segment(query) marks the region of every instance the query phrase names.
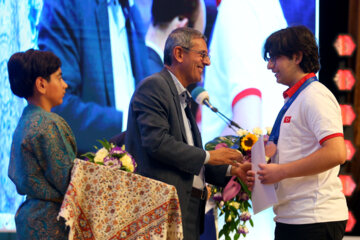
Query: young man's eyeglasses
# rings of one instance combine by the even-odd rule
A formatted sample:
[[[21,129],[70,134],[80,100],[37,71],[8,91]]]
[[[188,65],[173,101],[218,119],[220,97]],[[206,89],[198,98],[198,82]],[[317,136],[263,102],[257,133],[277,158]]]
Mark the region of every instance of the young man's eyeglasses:
[[[199,51],[191,49],[186,47],[181,47],[184,49],[188,51],[191,51],[196,53],[200,55],[202,59],[203,60],[207,58],[210,60],[210,55],[205,51]]]

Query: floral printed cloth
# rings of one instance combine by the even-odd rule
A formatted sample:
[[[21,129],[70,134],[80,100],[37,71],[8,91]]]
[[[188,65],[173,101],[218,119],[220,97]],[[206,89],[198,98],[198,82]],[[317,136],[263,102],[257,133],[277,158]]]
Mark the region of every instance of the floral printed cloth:
[[[183,234],[180,206],[176,190],[174,186],[135,174],[119,170],[114,170],[106,166],[96,164],[78,159],[75,159],[74,167],[72,173],[71,181],[62,204],[59,216],[63,217],[66,221],[66,225],[70,226],[69,239],[145,239],[158,240],[183,239]]]

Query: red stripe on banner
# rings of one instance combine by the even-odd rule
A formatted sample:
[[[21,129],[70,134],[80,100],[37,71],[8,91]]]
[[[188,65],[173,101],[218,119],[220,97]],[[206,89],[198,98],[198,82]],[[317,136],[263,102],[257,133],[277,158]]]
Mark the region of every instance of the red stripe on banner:
[[[247,96],[254,95],[259,97],[262,98],[262,95],[260,90],[255,88],[249,88],[247,89],[246,89],[242,91],[238,94],[235,97],[232,102],[232,107],[234,107],[237,102],[243,98]]]

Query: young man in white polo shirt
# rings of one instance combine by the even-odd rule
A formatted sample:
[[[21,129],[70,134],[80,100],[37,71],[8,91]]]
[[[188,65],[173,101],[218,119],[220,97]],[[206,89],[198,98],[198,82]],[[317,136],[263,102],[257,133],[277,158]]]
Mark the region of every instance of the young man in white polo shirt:
[[[328,240],[333,239],[339,240],[343,238],[348,215],[348,211],[341,183],[338,177],[339,165],[344,163],[346,159],[346,150],[344,142],[341,114],[340,108],[333,94],[322,84],[318,81],[315,74],[320,68],[319,62],[318,49],[314,36],[310,30],[303,26],[295,26],[280,30],[270,35],[264,45],[264,58],[268,63],[268,68],[274,73],[278,83],[283,84],[289,87],[284,93],[285,103],[276,120],[270,138],[277,146],[277,150],[270,164],[260,164],[261,170],[257,172],[259,180],[264,184],[271,184],[276,183],[276,190],[278,202],[274,207],[276,225],[275,234],[275,240],[301,239]]]

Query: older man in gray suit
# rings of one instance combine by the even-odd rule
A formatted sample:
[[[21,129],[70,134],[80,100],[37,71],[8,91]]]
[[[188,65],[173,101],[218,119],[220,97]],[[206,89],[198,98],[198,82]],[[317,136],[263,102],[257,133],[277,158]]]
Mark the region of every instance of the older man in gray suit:
[[[142,175],[162,181],[175,186],[179,196],[184,232],[184,239],[198,239],[203,228],[204,210],[207,192],[205,186],[205,181],[212,184],[224,186],[228,180],[226,176],[237,175],[245,180],[245,172],[250,168],[250,164],[240,164],[242,157],[240,152],[233,149],[223,148],[212,151],[203,151],[201,137],[194,118],[188,108],[188,103],[190,96],[186,88],[189,84],[200,82],[205,66],[210,64],[205,36],[196,30],[188,28],[180,28],[173,31],[169,36],[165,44],[164,57],[165,67],[162,71],[147,78],[140,83],[133,96],[129,108],[128,127],[126,141],[126,149],[134,156],[138,163],[138,170]]]

